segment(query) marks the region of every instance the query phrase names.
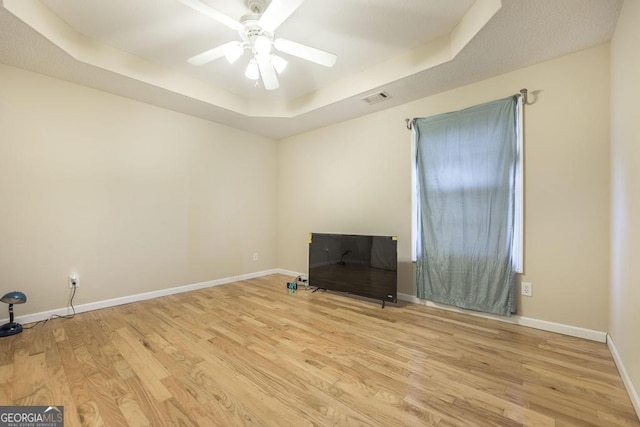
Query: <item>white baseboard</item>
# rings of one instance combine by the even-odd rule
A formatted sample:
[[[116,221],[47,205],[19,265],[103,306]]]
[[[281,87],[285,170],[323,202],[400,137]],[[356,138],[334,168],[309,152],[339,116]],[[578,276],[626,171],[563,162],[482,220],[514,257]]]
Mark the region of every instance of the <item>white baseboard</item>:
[[[276,273],[279,274],[280,274],[293,277],[304,276],[306,277],[307,275],[306,273],[302,273],[289,270],[281,269],[276,269]]]
[[[280,274],[293,277],[307,274],[283,269],[272,269],[193,284],[181,286],[89,303],[76,306],[75,311],[79,313],[111,307],[124,304],[180,293],[231,283],[274,274]],[[457,312],[500,321],[587,339],[600,342],[607,342],[607,334],[603,332],[519,316],[505,317],[459,309],[449,306],[437,304],[429,301],[421,300],[414,296],[406,294],[398,293],[399,300]],[[15,322],[26,324],[48,319],[55,315],[62,316],[71,314],[71,309],[67,307],[16,317]],[[6,323],[9,319],[1,319],[0,324]]]
[[[467,314],[479,317],[533,328],[586,339],[603,343],[607,343],[607,333],[573,326],[536,319],[516,315],[507,317],[461,309],[443,304],[439,304],[429,301],[420,299],[412,295],[398,293],[398,299],[404,301],[441,309]]]
[[[640,397],[637,389],[634,385],[628,373],[617,349],[611,336],[608,336],[607,343],[623,382],[639,419],[640,419]]]
[[[566,335],[603,343],[607,343],[607,333],[558,323],[515,315],[510,317],[501,316],[461,309],[454,307],[435,303],[425,300],[421,300],[415,296],[398,292],[397,296],[399,300],[427,306],[456,312],[518,325]],[[307,274],[281,269],[276,269],[276,273],[294,277]]]
[[[202,289],[264,276],[278,273],[279,272],[275,269],[246,274],[204,282],[169,288],[121,297],[79,305],[74,307],[76,313],[80,313],[95,310],[141,301],[159,297]],[[16,317],[15,321],[22,324],[26,324],[45,320],[50,318],[55,315],[62,316],[73,314],[71,308],[67,307]],[[8,318],[0,320],[0,324],[8,323]]]

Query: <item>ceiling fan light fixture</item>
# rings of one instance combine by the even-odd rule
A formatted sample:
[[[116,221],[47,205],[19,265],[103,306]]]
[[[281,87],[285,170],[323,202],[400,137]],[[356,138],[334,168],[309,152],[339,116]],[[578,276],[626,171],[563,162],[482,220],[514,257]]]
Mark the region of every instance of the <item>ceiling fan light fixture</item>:
[[[272,45],[271,41],[268,36],[262,35],[258,35],[255,39],[253,43],[253,49],[256,54],[262,56],[267,56],[270,54]]]
[[[251,59],[245,71],[245,76],[248,78],[252,80],[258,80],[259,78],[259,71],[257,62],[255,59]]]
[[[242,43],[238,42],[230,43],[226,45],[224,50],[224,54],[228,62],[231,64],[235,63],[243,53],[244,49]]]
[[[280,74],[284,71],[288,64],[288,63],[285,59],[281,57],[276,55],[272,55],[271,58],[271,62],[277,73]]]

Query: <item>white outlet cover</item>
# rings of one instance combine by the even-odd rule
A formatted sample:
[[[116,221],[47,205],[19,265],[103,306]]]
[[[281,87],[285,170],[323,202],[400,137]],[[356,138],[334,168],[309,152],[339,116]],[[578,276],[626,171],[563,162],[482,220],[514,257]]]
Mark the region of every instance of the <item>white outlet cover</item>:
[[[75,281],[75,287],[79,287],[80,286],[79,275],[76,273],[74,273],[69,276],[69,287],[72,288]]]

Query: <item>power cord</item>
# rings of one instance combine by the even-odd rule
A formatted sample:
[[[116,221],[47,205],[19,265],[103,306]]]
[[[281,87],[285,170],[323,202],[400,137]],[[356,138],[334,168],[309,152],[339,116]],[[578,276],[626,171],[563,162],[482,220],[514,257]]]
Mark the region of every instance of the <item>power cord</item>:
[[[45,320],[41,320],[27,327],[23,326],[23,329],[32,329],[40,324],[44,325],[50,320],[59,318],[62,319],[72,319],[76,314],[73,302],[76,292],[76,286],[73,286],[68,305],[72,310],[72,314],[66,315],[62,315],[54,314]]]

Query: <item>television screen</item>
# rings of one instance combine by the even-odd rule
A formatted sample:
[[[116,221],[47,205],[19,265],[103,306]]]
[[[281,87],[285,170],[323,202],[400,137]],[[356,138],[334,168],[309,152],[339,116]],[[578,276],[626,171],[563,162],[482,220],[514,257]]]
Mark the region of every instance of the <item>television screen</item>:
[[[378,236],[311,233],[309,243],[309,285],[316,288],[342,292],[380,300],[393,302],[397,302],[397,238],[393,236]]]

